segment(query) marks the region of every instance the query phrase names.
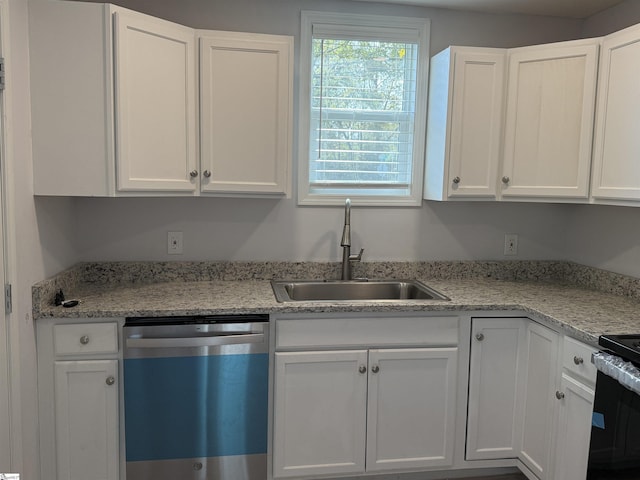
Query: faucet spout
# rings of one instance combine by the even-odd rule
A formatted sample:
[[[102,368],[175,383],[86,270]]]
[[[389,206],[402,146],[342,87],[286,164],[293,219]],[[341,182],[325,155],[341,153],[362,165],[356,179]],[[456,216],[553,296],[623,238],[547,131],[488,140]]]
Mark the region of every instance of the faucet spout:
[[[345,211],[344,216],[345,214],[344,223],[341,244],[342,247],[350,247],[351,245],[350,217],[351,201],[348,197],[345,201]]]
[[[350,211],[351,205],[351,201],[348,197],[345,201],[345,215],[342,239],[340,244],[343,249],[342,270],[341,280],[352,280],[352,272],[351,267],[352,262],[360,262],[365,249],[361,249],[358,255],[352,255],[350,251],[351,247]]]

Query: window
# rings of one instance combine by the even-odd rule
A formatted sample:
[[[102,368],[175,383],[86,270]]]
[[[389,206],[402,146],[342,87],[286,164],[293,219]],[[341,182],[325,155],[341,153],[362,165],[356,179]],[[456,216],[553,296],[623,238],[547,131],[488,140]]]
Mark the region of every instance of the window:
[[[303,12],[300,63],[300,104],[299,203],[303,205],[324,204],[341,204],[347,196],[364,205],[420,205],[422,196],[428,66],[429,21],[425,19]]]

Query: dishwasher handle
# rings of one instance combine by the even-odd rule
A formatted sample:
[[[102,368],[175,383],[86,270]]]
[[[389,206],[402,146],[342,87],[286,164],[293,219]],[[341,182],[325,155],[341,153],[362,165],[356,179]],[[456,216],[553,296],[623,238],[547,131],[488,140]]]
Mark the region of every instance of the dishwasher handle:
[[[202,337],[145,338],[143,337],[138,338],[130,337],[126,339],[126,348],[180,348],[201,347],[244,344],[261,343],[265,341],[265,335],[262,333],[248,333],[250,334],[222,335]]]

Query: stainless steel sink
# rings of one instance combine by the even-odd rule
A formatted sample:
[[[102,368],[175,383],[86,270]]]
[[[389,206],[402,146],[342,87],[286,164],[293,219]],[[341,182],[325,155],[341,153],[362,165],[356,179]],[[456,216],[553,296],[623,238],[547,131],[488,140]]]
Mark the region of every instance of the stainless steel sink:
[[[376,280],[354,281],[290,280],[272,280],[271,282],[277,302],[314,301],[343,301],[347,302],[354,301],[433,300],[449,300],[451,299],[418,281],[412,280]]]

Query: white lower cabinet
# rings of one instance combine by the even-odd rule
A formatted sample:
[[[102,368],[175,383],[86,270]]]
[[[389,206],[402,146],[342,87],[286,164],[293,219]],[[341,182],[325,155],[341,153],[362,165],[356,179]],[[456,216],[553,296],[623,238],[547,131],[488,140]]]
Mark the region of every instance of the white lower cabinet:
[[[591,432],[594,395],[594,389],[578,381],[563,373],[560,388],[558,395],[561,404],[557,428],[555,455],[554,480],[585,480],[587,472],[589,445]]]
[[[116,382],[118,366],[118,360],[89,360],[85,361],[55,361],[55,392],[57,480],[114,480],[118,478],[118,444],[118,386]]]
[[[518,457],[522,428],[523,383],[525,367],[524,360],[527,325],[529,320],[525,318],[474,318],[472,322],[466,452],[466,460],[514,458]]]
[[[451,465],[453,461],[453,435],[455,420],[455,390],[457,374],[457,348],[418,348],[412,349],[369,350],[369,373],[366,470],[370,472],[394,469],[421,469]]]
[[[120,476],[120,429],[119,406],[120,399],[118,321],[114,319],[93,320],[81,319],[42,319],[37,321],[39,418],[40,436],[40,458],[41,478],[56,480],[118,480]]]
[[[446,470],[454,465],[458,377],[459,334],[461,319],[456,315],[420,315],[403,313],[393,316],[374,314],[283,316],[275,319],[276,335],[273,440],[273,477],[311,478],[397,471]]]
[[[559,336],[556,332],[531,321],[527,327],[526,348],[526,358],[524,394],[524,405],[520,459],[540,480],[551,479],[549,471],[551,464],[554,427],[557,414],[557,405],[555,394],[557,388]]]
[[[283,477],[359,473],[401,469],[421,469],[452,464],[457,362],[457,347],[445,348],[414,348],[302,352],[277,352],[275,356],[274,477]]]
[[[274,476],[301,476],[315,474],[357,473],[364,471],[366,427],[367,355],[365,350],[351,351],[299,352],[275,353],[274,453]]]
[[[562,335],[527,318],[502,318],[472,318],[466,450],[465,460],[479,460],[518,459],[520,467],[530,478],[557,480],[585,480],[587,467],[596,372],[590,361],[591,354],[595,349],[573,339]]]
[[[563,343],[562,364],[562,375],[559,389],[556,396],[559,401],[559,414],[556,432],[555,464],[553,480],[585,480],[587,471],[589,448],[591,433],[594,393],[597,372],[590,360],[591,354],[597,350],[569,338],[565,338]]]

